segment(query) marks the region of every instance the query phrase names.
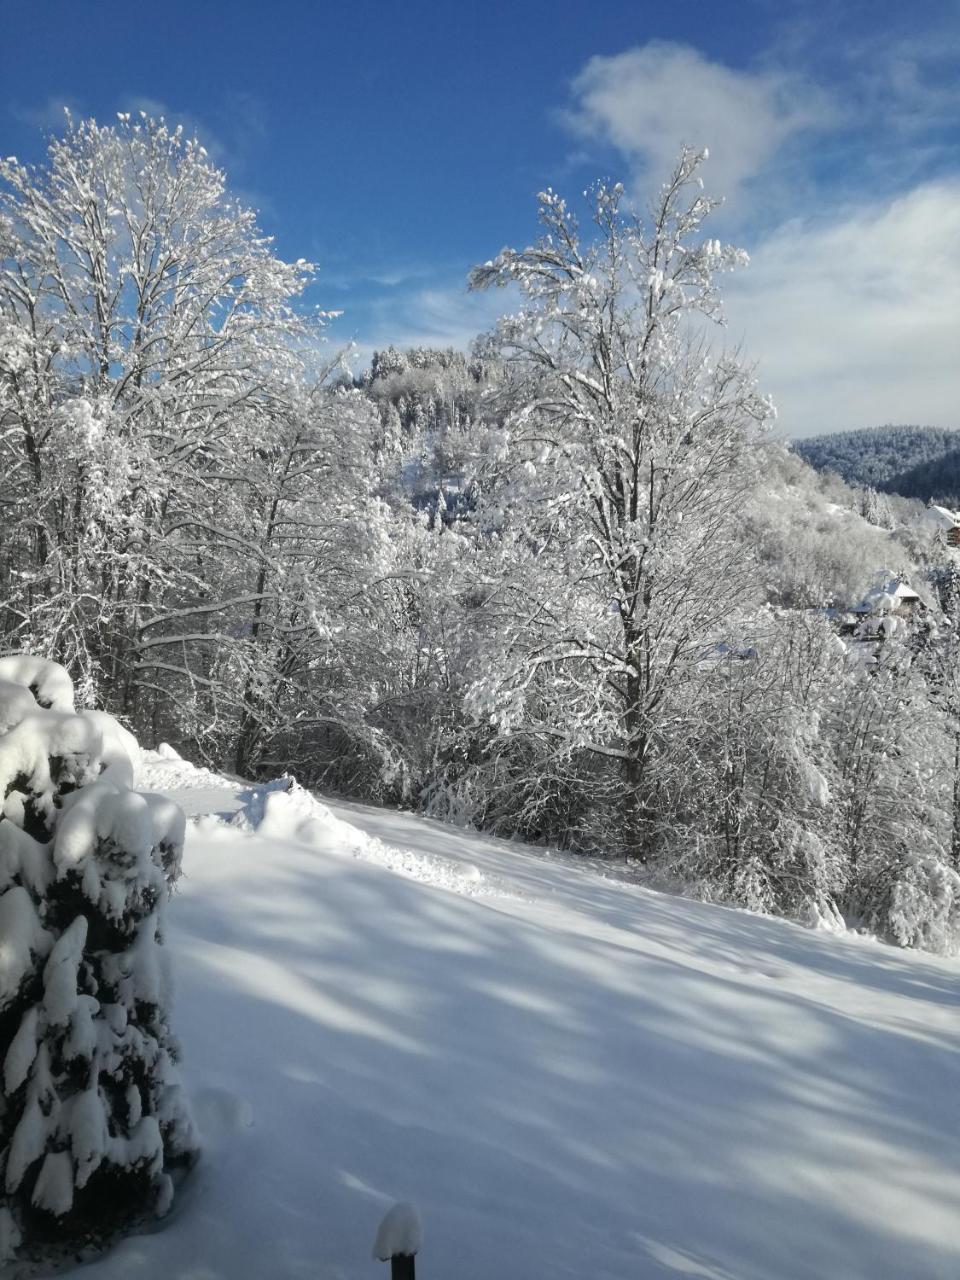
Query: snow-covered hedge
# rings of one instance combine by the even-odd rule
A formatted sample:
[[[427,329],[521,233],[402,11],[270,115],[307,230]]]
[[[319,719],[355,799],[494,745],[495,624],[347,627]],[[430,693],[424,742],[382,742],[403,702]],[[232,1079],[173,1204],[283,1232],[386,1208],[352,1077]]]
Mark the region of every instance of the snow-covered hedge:
[[[168,994],[161,948],[164,905],[179,873],[184,827],[183,813],[166,798],[133,791],[138,759],[136,739],[103,712],[75,712],[69,675],[53,662],[18,656],[0,658],[0,1054],[0,1263],[56,1245],[95,1246],[131,1219],[167,1210],[174,1190],[170,1172],[189,1163],[195,1151],[194,1131],[176,1076],[177,1049],[167,1023]]]

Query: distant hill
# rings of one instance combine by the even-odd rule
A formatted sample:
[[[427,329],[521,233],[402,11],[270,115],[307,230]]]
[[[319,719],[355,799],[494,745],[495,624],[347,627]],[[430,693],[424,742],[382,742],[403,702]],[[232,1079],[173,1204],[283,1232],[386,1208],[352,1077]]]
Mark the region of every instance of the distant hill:
[[[888,426],[844,432],[793,441],[793,451],[816,469],[833,471],[850,485],[871,486],[878,490],[927,501],[931,499],[953,506],[960,505],[960,434],[948,429],[907,425]]]

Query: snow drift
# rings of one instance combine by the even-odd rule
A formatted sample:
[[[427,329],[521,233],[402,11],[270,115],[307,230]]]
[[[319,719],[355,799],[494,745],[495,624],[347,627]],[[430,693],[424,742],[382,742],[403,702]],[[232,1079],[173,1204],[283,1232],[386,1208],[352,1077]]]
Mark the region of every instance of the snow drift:
[[[225,817],[249,805],[255,789],[146,753],[142,779],[195,815],[186,835],[184,878],[170,914],[170,943],[178,980],[177,1025],[189,1050],[184,1064],[206,1152],[163,1231],[126,1239],[84,1273],[87,1280],[260,1280],[385,1280],[386,1268],[369,1255],[378,1224],[396,1201],[416,1203],[426,1228],[416,1270],[424,1278],[531,1280],[549,1276],[616,1280],[799,1280],[950,1280],[960,1272],[960,1157],[950,1122],[960,1081],[957,963],[645,890],[572,860],[396,812],[328,802],[322,808],[351,829],[348,848],[330,849]]]

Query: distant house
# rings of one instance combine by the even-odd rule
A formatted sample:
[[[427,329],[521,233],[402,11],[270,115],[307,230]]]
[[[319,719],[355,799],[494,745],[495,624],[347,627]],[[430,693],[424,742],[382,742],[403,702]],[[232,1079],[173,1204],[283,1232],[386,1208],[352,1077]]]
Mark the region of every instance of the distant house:
[[[926,509],[924,516],[924,522],[932,531],[934,537],[943,541],[951,547],[960,547],[960,515],[942,506],[931,503]]]
[[[848,615],[856,620],[853,629],[842,629],[841,634],[845,635],[850,651],[868,666],[876,665],[883,644],[913,619],[921,623],[929,608],[925,600],[901,577],[883,575],[867,593],[863,599]]]
[[[900,631],[919,635],[931,620],[931,602],[911,587],[903,576],[883,571],[860,602],[851,608],[831,606],[815,611],[832,623],[850,655],[868,667],[876,666],[884,643]]]
[[[858,618],[893,616],[898,618],[909,619],[913,617],[918,607],[923,603],[920,596],[903,580],[897,577],[879,580],[868,592],[860,603],[855,606],[851,612]]]

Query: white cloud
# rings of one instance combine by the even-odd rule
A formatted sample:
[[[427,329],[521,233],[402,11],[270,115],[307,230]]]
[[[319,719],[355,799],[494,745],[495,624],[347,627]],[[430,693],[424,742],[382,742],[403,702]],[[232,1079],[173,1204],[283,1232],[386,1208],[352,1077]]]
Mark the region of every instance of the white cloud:
[[[211,162],[225,173],[231,197],[243,205],[255,210],[260,217],[278,218],[278,208],[270,194],[241,180],[241,176],[249,171],[249,151],[261,144],[268,135],[268,119],[266,110],[258,98],[249,93],[230,91],[225,94],[223,106],[213,112],[221,127],[215,130],[206,118],[202,118],[190,111],[178,109],[161,100],[142,95],[129,95],[121,100],[121,111],[142,113],[153,119],[163,118],[170,126],[180,126],[187,138],[196,138],[204,147]]]
[[[361,324],[352,323],[349,305],[343,317],[330,331],[330,342],[345,341],[352,337],[356,342],[356,360],[360,365],[367,361],[374,350],[391,345],[401,348],[420,346],[439,348],[453,347],[467,352],[476,337],[493,327],[499,317],[516,305],[516,298],[510,290],[498,289],[476,293],[468,292],[461,275],[456,282],[415,289],[408,293],[398,291],[372,301],[362,308]]]
[[[731,199],[741,184],[762,170],[788,137],[809,126],[827,123],[830,113],[825,96],[799,77],[775,71],[737,71],[708,59],[690,46],[656,41],[617,55],[592,57],[572,83],[576,104],[564,117],[577,134],[610,143],[625,155],[637,179],[651,172],[658,181],[669,172],[682,146],[710,147],[710,189]]]
[[[960,178],[924,184],[895,199],[866,204],[831,217],[829,223],[798,220],[781,225],[752,252],[750,268],[726,282],[726,307],[732,339],[742,338],[746,355],[758,361],[761,387],[773,395],[785,434],[799,435],[894,422],[960,427]]]
[[[166,102],[143,95],[128,95],[122,99],[120,110],[136,114],[142,113],[153,120],[163,119],[171,126],[181,126],[187,137],[196,138],[202,143],[213,163],[221,167],[228,167],[232,158],[230,146],[204,122],[192,113],[173,108]]]
[[[772,394],[779,412],[778,429],[790,436],[901,421],[960,428],[960,179],[925,184],[895,199],[863,201],[859,206],[785,223],[751,246],[751,266],[722,280],[728,324],[722,339],[742,345],[745,359],[757,362],[761,389]],[[372,350],[387,344],[468,347],[472,339],[517,305],[517,296],[500,290],[469,295],[457,278],[446,285],[394,290],[366,303],[331,328],[333,344],[354,334],[359,340],[358,361],[366,362]]]
[[[364,265],[363,261],[352,261],[345,265],[329,266],[322,246],[314,250],[322,267],[322,281],[332,287],[345,290],[364,289],[372,286],[381,290],[399,290],[423,286],[423,282],[437,275],[437,264]]]
[[[809,77],[773,69],[737,70],[710,60],[690,46],[660,42],[589,60],[573,82],[574,108],[565,117],[581,139],[614,147],[622,154],[638,196],[664,177],[682,145],[709,146],[710,162],[705,174],[710,192],[730,197],[759,175],[751,190],[752,224],[768,228],[752,246],[750,270],[724,282],[731,339],[742,342],[747,357],[758,361],[761,386],[777,401],[782,431],[791,436],[895,421],[960,426],[960,177],[919,182],[948,144],[938,132],[960,100],[955,81],[945,74],[957,39],[900,41],[894,49],[865,36],[862,45],[840,51],[849,71],[842,101],[824,95]],[[846,157],[826,187],[817,179],[809,144],[814,130],[832,129],[832,158]],[[785,206],[796,216],[780,222]]]
[[[65,113],[69,112],[75,120],[83,119],[86,111],[76,98],[50,96],[42,104],[31,106],[17,106],[11,109],[14,118],[24,124],[41,130],[45,133],[62,133],[65,122]]]
[[[117,112],[142,113],[153,119],[164,118],[170,125],[182,127],[186,135],[200,140],[214,163],[232,172],[243,169],[250,148],[263,142],[269,133],[267,112],[260,100],[248,92],[229,91],[224,95],[223,104],[213,112],[220,125],[218,129],[189,110],[177,109],[165,101],[143,94],[123,94],[116,100],[115,109],[101,111],[97,118],[101,124],[113,124]],[[50,95],[44,102],[32,105],[21,105],[10,108],[13,117],[24,124],[57,134],[64,132],[65,110],[78,122],[91,114],[89,106],[70,96]]]
[[[406,346],[415,345],[450,346],[467,349],[474,338],[494,324],[499,315],[508,309],[508,300],[503,292],[471,293],[461,284],[448,287],[433,287],[417,290],[405,300],[398,309],[386,303],[382,316],[383,323],[382,336],[396,345]]]

